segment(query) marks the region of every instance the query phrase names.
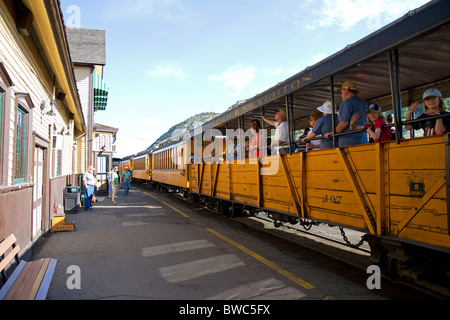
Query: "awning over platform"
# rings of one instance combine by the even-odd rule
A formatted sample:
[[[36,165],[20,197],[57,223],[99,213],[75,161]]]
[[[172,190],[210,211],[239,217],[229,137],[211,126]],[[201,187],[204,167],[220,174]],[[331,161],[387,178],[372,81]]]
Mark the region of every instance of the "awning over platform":
[[[109,88],[97,72],[97,71],[94,70],[94,111],[102,111],[106,110],[108,100]]]

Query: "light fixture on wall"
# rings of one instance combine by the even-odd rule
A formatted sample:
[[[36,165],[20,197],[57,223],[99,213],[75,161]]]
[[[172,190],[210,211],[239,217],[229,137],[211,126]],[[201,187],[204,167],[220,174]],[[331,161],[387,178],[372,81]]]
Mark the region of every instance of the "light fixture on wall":
[[[46,104],[47,104],[45,100],[42,100],[41,103],[40,107],[41,111],[42,116],[43,115],[45,114]]]
[[[46,113],[47,106],[47,102],[44,100],[42,100],[40,105],[41,115],[41,123],[42,121],[42,117],[43,115],[56,116],[55,112],[54,111],[54,99],[52,102],[51,110]]]
[[[46,105],[46,101],[44,100],[42,100],[40,106],[41,114],[41,118],[40,121],[42,125],[43,122],[43,117],[45,114]]]
[[[52,116],[56,116],[56,113],[54,111],[55,104],[56,92],[56,75],[54,75],[53,84],[53,90],[51,104],[51,109],[47,114],[47,115]]]
[[[55,100],[52,100],[51,106],[51,110],[47,113],[47,115],[55,117],[56,115],[55,111],[54,113]]]

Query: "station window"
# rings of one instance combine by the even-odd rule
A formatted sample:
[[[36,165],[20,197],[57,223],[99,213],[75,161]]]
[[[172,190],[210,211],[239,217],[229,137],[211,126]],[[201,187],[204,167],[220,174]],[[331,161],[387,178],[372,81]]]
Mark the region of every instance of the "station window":
[[[2,162],[3,154],[3,148],[4,144],[3,137],[3,119],[2,114],[3,116],[4,110],[3,112],[4,91],[0,90],[0,186],[3,182],[2,176],[3,166],[3,160]]]
[[[3,91],[0,90],[0,140],[1,142],[2,130],[2,118],[3,102]]]
[[[27,124],[28,115],[24,109],[19,106],[17,110],[16,127],[16,134],[15,145],[16,143],[15,162],[16,166],[15,179],[14,183],[16,184],[25,182],[26,168],[27,146]]]
[[[4,93],[1,89],[0,91],[0,142],[2,142],[2,128],[3,128],[2,124],[3,120],[2,116],[3,112],[3,97]],[[3,143],[0,144],[3,145]],[[0,159],[1,161],[1,156]]]

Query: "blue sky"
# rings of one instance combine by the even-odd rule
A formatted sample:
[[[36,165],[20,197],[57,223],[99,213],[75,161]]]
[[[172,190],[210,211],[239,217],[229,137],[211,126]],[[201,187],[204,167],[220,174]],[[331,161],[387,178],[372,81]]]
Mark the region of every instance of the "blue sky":
[[[223,112],[239,100],[251,98],[364,37],[429,1],[426,0],[208,0],[60,0],[66,24],[70,26],[106,30],[107,62],[103,78],[111,89],[107,111],[96,112],[95,122],[119,128],[117,144],[119,158],[144,150],[171,127],[193,115],[204,112]]]

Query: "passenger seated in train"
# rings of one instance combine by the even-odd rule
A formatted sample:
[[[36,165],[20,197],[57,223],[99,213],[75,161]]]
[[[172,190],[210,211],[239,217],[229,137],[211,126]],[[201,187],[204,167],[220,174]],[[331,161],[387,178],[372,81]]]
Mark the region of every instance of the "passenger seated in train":
[[[323,115],[321,112],[318,111],[311,114],[310,113],[309,122],[313,132],[319,120],[321,119]],[[317,150],[321,149],[321,140],[319,139],[315,139],[317,140],[312,140],[308,142],[307,141],[306,151],[310,151]],[[320,137],[320,134],[316,136]]]
[[[271,126],[275,126],[276,130],[275,136],[275,140],[272,141],[272,145],[273,154],[287,154],[290,152],[289,143],[289,134],[288,125],[286,119],[286,111],[282,109],[276,111],[275,116],[275,121],[270,120],[263,116],[262,119]]]
[[[332,119],[332,115],[333,111],[332,108],[332,104],[330,101],[326,101],[323,105],[317,108],[318,111],[324,115],[319,118],[313,129],[305,139],[303,139],[303,142],[307,142],[307,141],[316,137],[321,136],[325,137],[326,134],[333,131]],[[329,138],[322,139],[319,149],[326,149],[333,148],[333,139]],[[335,119],[336,127],[338,124],[338,120],[336,115]]]
[[[441,115],[446,115],[450,113],[446,111],[446,106],[440,91],[436,89],[430,89],[425,92],[423,96],[424,112],[418,119],[423,119],[424,121],[406,125],[406,130],[416,130],[423,129],[424,133],[424,136],[430,136],[439,135],[450,132],[450,117],[438,119],[429,119],[429,118]],[[415,113],[421,103],[420,101],[416,101],[409,107],[407,112],[406,121],[411,121],[413,113]]]
[[[234,140],[229,140],[227,150],[227,160],[231,159],[238,160],[242,160],[247,159],[249,158],[249,154],[250,142],[245,136],[244,141],[242,144],[241,140],[236,137],[235,136]]]
[[[386,126],[385,117],[380,106],[376,104],[371,104],[369,108],[366,113],[367,121],[368,123],[364,126],[357,126],[356,124],[361,116],[360,112],[356,114],[352,117],[350,126],[352,130],[361,130],[366,129],[369,136],[370,136],[369,143],[377,143],[389,141],[393,140],[392,132],[390,128]]]
[[[307,128],[305,128],[303,134],[299,137],[297,141],[295,141],[297,146],[295,152],[297,153],[301,152],[305,152],[306,150],[307,143],[303,141],[309,134],[311,130],[309,127]]]
[[[336,129],[336,133],[349,133],[339,137],[339,146],[342,147],[363,144],[367,144],[368,142],[367,134],[364,132],[351,134],[350,123],[352,118],[356,113],[365,114],[368,107],[364,100],[357,96],[358,92],[356,83],[347,81],[342,85],[344,86],[336,92],[341,94],[343,102],[340,107],[339,112],[339,117],[340,121]],[[356,125],[359,126],[364,126],[367,124],[366,117],[360,117]],[[326,135],[326,138],[330,138],[333,133],[331,132]]]
[[[394,121],[393,116],[394,115],[390,114],[386,117],[386,121],[388,125],[394,125]],[[395,125],[394,127],[390,127],[392,135],[392,139],[395,140],[396,140],[396,133],[395,129],[396,131]]]
[[[260,134],[261,124],[259,120],[253,120],[251,123],[251,131],[254,136],[250,145],[249,150],[250,158],[258,158],[260,157],[262,153],[260,151],[261,147],[260,142]]]

